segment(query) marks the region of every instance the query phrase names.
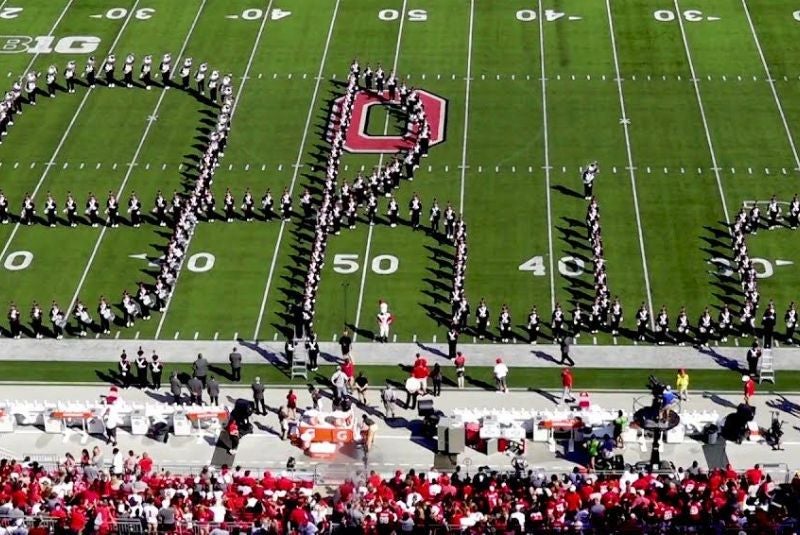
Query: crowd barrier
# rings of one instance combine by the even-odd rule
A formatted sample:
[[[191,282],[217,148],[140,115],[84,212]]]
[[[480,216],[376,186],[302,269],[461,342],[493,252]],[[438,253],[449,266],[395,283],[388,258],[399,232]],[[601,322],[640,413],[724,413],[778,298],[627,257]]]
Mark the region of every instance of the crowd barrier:
[[[163,534],[178,535],[209,535],[215,530],[222,530],[234,535],[245,535],[253,533],[255,527],[252,522],[231,522],[215,523],[186,522],[175,525],[171,530],[160,526],[158,532]],[[143,535],[150,532],[140,519],[117,519],[105,533],[119,535]],[[427,535],[474,534],[480,533],[469,526],[443,525],[415,526],[413,533],[423,533]],[[39,516],[35,517],[30,516],[21,518],[23,525],[29,530],[37,519],[41,527],[47,528],[52,535],[60,535],[68,532],[57,518]],[[354,532],[351,527],[334,523],[317,532],[320,535],[335,535]],[[788,519],[777,526],[774,533],[779,534],[795,533],[800,524],[795,520]],[[672,534],[698,534],[697,526],[673,525],[666,528]],[[0,516],[0,527],[13,529],[18,518]],[[592,528],[580,529],[570,528],[568,533],[587,535],[596,535],[602,532]],[[655,526],[649,529],[643,528],[636,533],[664,533],[665,526]],[[715,529],[716,534],[739,534],[742,530],[737,529]],[[529,531],[525,533],[550,533],[549,531]]]

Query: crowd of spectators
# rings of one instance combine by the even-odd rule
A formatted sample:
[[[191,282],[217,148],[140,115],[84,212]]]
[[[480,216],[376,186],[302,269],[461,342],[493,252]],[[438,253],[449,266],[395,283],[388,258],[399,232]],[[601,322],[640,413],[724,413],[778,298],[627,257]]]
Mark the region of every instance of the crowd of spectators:
[[[361,472],[336,485],[318,486],[316,481],[299,479],[288,473],[257,472],[238,468],[204,468],[197,474],[179,474],[157,469],[149,455],[115,450],[110,460],[97,447],[91,455],[85,450],[78,459],[68,454],[57,467],[45,468],[36,463],[0,460],[0,533],[18,535],[47,535],[50,530],[57,533],[105,535],[116,531],[119,524],[134,525],[136,532],[215,534],[237,533],[266,534],[363,533],[506,533],[652,533],[693,532],[772,533],[794,528],[800,509],[800,472],[788,483],[775,481],[757,465],[741,473],[732,468],[705,470],[695,463],[689,468],[654,473],[633,468],[618,474],[586,473],[577,467],[572,473],[550,474],[534,469],[499,474],[483,467],[470,476],[458,467],[454,473],[399,471],[389,475]]]

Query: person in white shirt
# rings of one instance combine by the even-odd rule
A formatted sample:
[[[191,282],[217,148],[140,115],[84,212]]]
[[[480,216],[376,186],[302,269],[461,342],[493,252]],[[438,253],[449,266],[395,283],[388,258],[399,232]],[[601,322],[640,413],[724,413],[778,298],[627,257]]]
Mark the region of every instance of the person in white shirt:
[[[225,521],[226,509],[221,499],[217,499],[214,505],[209,509],[213,514],[213,523],[221,523]]]
[[[508,368],[503,362],[502,358],[497,358],[496,363],[493,369],[497,390],[498,392],[507,393],[508,391],[507,382]]]
[[[113,453],[111,465],[111,473],[116,476],[120,476],[124,475],[124,459],[122,454],[119,449],[115,447],[112,453]]]
[[[348,378],[346,374],[340,368],[331,376],[331,383],[334,388],[334,400],[340,401],[347,397],[347,390]]]

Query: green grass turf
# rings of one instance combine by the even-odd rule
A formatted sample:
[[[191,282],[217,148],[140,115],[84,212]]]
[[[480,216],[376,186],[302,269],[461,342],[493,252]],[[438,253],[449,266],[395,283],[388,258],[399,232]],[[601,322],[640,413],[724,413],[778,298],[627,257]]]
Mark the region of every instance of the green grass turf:
[[[409,83],[447,99],[446,141],[432,149],[413,183],[405,183],[396,195],[403,211],[414,191],[422,197],[426,214],[433,198],[461,209],[470,227],[467,293],[474,309],[481,296],[487,299],[494,323],[503,302],[510,306],[515,324],[521,325],[533,303],[546,318],[554,301],[571,310],[576,302],[587,304],[593,294],[590,257],[584,238],[585,203],[580,194],[579,167],[596,158],[603,169],[597,183],[611,292],[621,297],[628,327],[640,302],[666,305],[673,315],[685,304],[693,324],[704,307],[740,302],[738,282],[721,276],[707,261],[731,254],[722,230],[744,200],[791,199],[797,188],[796,132],[800,126],[800,26],[792,1],[747,2],[754,28],[752,32],[742,0],[711,0],[698,7],[681,1],[681,10],[700,9],[702,20],[677,23],[669,3],[660,7],[644,0],[542,2],[542,14],[528,1],[456,3],[446,0],[407,5],[415,14],[391,20],[404,4],[398,0],[298,0],[278,7],[292,14],[263,22],[249,0],[218,2],[153,0],[151,18],[108,18],[108,9],[133,7],[134,1],[73,3],[26,0],[16,18],[0,18],[0,35],[47,35],[63,11],[53,36],[97,35],[99,59],[113,47],[120,62],[126,53],[176,56],[185,42],[186,54],[232,75],[242,90],[228,148],[213,185],[218,203],[229,186],[238,202],[248,187],[259,198],[268,187],[275,197],[292,185],[296,200],[313,179],[331,98],[336,98],[352,57],[390,71],[397,56],[397,71]],[[36,188],[40,210],[48,190],[62,203],[68,189],[82,202],[92,190],[103,200],[108,191],[137,192],[148,209],[158,189],[169,195],[180,187],[210,112],[208,106],[181,91],[97,88],[84,100],[85,88],[26,109],[0,147],[0,185],[17,213],[22,196]],[[201,223],[188,254],[213,254],[214,266],[206,271],[183,271],[167,314],[119,331],[120,338],[276,339],[286,323],[285,312],[303,275],[296,249],[299,223]],[[363,225],[330,239],[318,300],[317,331],[327,341],[346,324],[356,324],[369,337],[378,299],[387,299],[397,318],[394,329],[399,341],[444,339],[441,317],[449,313],[450,247],[428,234],[379,224],[371,229]],[[76,293],[93,308],[101,294],[116,301],[139,280],[151,281],[154,268],[133,254],[156,258],[167,239],[163,230],[149,223],[141,228],[97,229],[0,226],[0,299],[17,302],[26,312],[31,302],[68,304]],[[781,314],[800,284],[800,265],[793,231],[782,229],[748,238],[751,254],[768,262],[773,275],[759,280],[763,299],[775,299]],[[87,54],[0,54],[0,79],[21,75],[30,62],[39,71],[75,58],[81,71]],[[375,167],[381,155],[345,155],[342,178]],[[32,253],[30,268],[14,271],[2,266],[11,254]],[[373,108],[367,130],[382,135],[386,110]],[[616,51],[629,136],[626,140],[615,63]],[[774,96],[758,51],[760,46],[775,85]],[[380,274],[393,258],[398,270]],[[355,269],[342,269],[343,259],[355,262]],[[532,258],[533,271],[518,269]],[[612,47],[609,12],[617,45]],[[613,342],[600,333],[597,343]],[[400,128],[391,118],[388,132]]]
[[[0,366],[0,373],[4,381],[9,383],[30,381],[37,382],[78,383],[108,382],[116,378],[116,362],[2,362]],[[576,390],[644,390],[652,370],[642,369],[625,370],[625,383],[620,386],[618,369],[582,368],[573,370]],[[289,379],[288,368],[269,364],[250,364],[243,367],[242,384],[249,385],[257,375],[267,384],[288,384],[301,385],[305,383],[326,384],[335,369],[330,365],[322,365],[318,372],[311,372],[307,381],[301,378]],[[723,391],[739,391],[741,387],[741,375],[736,372],[717,370],[690,370],[690,390],[718,392]],[[509,375],[509,386],[513,388],[534,389],[561,389],[560,369],[524,368],[513,368]],[[404,384],[409,372],[408,367],[399,364],[395,366],[375,365],[357,367],[357,371],[363,371],[372,386],[379,386],[390,380],[395,385]],[[494,383],[491,367],[473,367],[467,369],[466,386],[494,390]],[[778,386],[765,384],[758,389],[762,391],[796,391],[800,385],[800,371],[780,371]],[[162,382],[167,385],[169,374],[174,370],[191,375],[191,364],[167,364]],[[228,366],[211,365],[211,372],[224,384],[230,382]],[[446,366],[443,370],[444,386],[455,386],[455,370]],[[658,377],[669,384],[674,380],[672,371],[659,373]]]

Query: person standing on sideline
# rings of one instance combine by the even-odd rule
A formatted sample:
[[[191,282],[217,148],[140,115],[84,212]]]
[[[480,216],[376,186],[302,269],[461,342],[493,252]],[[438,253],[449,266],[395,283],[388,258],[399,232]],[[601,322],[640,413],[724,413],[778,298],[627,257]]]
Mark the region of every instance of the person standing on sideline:
[[[193,364],[193,368],[194,376],[199,379],[202,384],[202,387],[205,388],[206,384],[207,377],[209,364],[207,360],[205,359],[201,353],[199,353],[196,360]]]
[[[118,363],[118,372],[120,379],[122,388],[128,388],[131,383],[131,363],[129,362],[127,354],[125,350],[123,350],[120,356]]]
[[[317,411],[321,411],[322,409],[321,403],[322,395],[321,391],[316,387],[312,384],[308,384],[308,391],[310,395],[312,404],[312,409]]]
[[[163,365],[160,361],[158,356],[155,350],[151,358],[150,366],[150,370],[153,388],[160,391],[162,378],[163,369]]]
[[[362,417],[361,433],[364,452],[366,457],[373,447],[377,430],[377,423],[371,418],[365,414]]]
[[[140,345],[137,351],[137,357],[135,361],[136,366],[137,370],[137,381],[139,388],[145,388],[149,386],[147,378],[149,363],[144,355],[144,351]]]
[[[306,348],[308,356],[307,369],[310,371],[318,371],[318,361],[320,349],[316,334],[312,333],[305,343]]]
[[[443,380],[442,373],[439,363],[435,363],[431,373],[430,377],[432,381],[433,389],[433,396],[437,397],[441,395],[441,389]]]
[[[297,396],[294,392],[293,389],[289,389],[286,398],[286,406],[288,413],[288,418],[291,420],[296,420],[297,416]]]
[[[456,356],[454,360],[454,364],[456,369],[457,385],[459,389],[464,389],[465,373],[465,366],[466,360],[464,356],[461,352],[457,352]]]
[[[683,401],[688,401],[688,397],[689,375],[685,369],[679,369],[676,379],[676,389],[677,389],[679,398]]]
[[[748,368],[748,372],[749,376],[756,377],[758,374],[758,366],[760,359],[762,355],[762,350],[757,340],[754,340],[751,347],[748,351],[746,357]]]
[[[191,404],[203,405],[202,396],[204,386],[203,382],[197,376],[193,376],[188,382],[187,384],[189,391],[191,400]]]
[[[176,370],[173,370],[170,376],[170,391],[173,396],[173,404],[181,404],[182,400],[182,385]]]
[[[236,346],[232,351],[229,355],[229,361],[231,369],[232,380],[236,382],[241,382],[242,356],[238,351]]]
[[[347,358],[350,354],[352,343],[352,339],[349,333],[349,329],[345,329],[342,334],[339,338],[338,342],[340,346],[341,350],[342,359]]]
[[[747,375],[743,375],[742,380],[744,384],[743,389],[744,399],[744,403],[749,406],[751,405],[751,400],[756,392],[756,384],[752,376]]]
[[[561,359],[560,364],[564,365],[573,366],[575,365],[574,361],[569,354],[570,350],[570,346],[572,345],[573,341],[572,337],[568,335],[561,337],[560,345]]]
[[[338,405],[341,401],[347,397],[347,393],[348,377],[342,369],[343,365],[335,371],[330,380],[333,388],[333,401],[334,405]]]
[[[447,334],[448,348],[448,357],[451,361],[456,357],[457,349],[457,345],[459,334],[456,324],[453,324]]]
[[[421,381],[411,375],[405,382],[406,396],[405,405],[405,409],[416,410],[418,397],[422,391],[423,394],[424,392]]]
[[[571,393],[573,386],[573,377],[571,371],[569,367],[564,367],[561,373],[562,391],[562,395],[560,400],[558,404],[560,405],[566,402],[574,402],[575,400]]]
[[[277,414],[279,422],[280,436],[281,440],[285,440],[287,436],[288,432],[289,412],[286,406],[281,405],[278,409]]]
[[[264,392],[265,388],[261,381],[260,377],[256,377],[251,385],[254,406],[254,410],[256,414],[267,414],[264,398]]]
[[[209,395],[210,399],[210,404],[215,406],[219,406],[220,385],[214,376],[211,376],[207,384],[207,391]]]
[[[395,418],[394,405],[396,397],[396,393],[393,387],[387,382],[384,387],[381,391],[381,400],[384,408],[385,418]]]
[[[354,382],[354,387],[357,396],[357,400],[364,405],[368,404],[367,403],[366,396],[366,392],[369,386],[367,377],[362,373],[364,372],[359,372]]]
[[[497,391],[503,393],[507,393],[508,391],[507,382],[508,368],[503,362],[502,358],[497,358],[496,363],[493,369],[493,373],[495,380]]]
[[[624,448],[624,442],[623,435],[628,424],[628,420],[627,418],[622,410],[618,410],[618,415],[613,421],[613,436],[615,441],[616,447],[620,448]]]

